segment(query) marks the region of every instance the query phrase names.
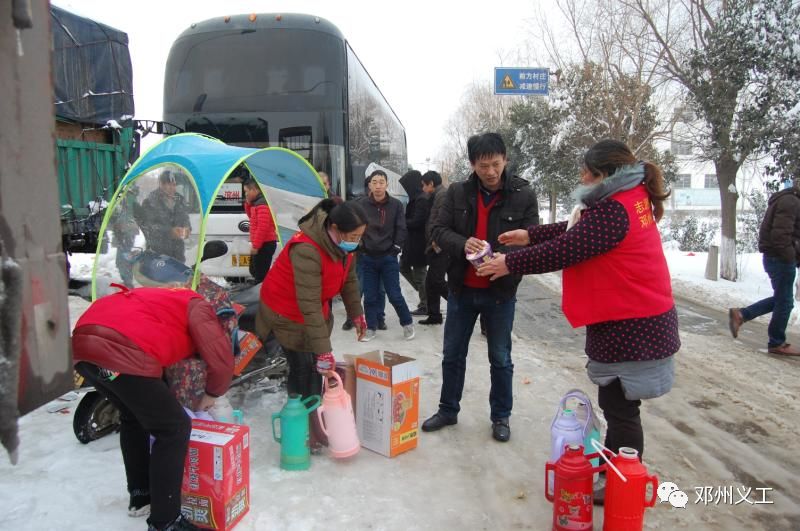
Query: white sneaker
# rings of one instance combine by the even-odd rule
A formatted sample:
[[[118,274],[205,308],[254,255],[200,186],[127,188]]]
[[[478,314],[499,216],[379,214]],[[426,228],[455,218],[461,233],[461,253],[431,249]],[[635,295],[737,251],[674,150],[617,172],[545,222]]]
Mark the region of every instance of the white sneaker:
[[[403,335],[405,340],[410,340],[414,339],[415,335],[415,331],[414,326],[413,324],[411,324],[403,326]]]
[[[364,335],[360,340],[362,342],[368,342],[372,340],[376,337],[376,331],[371,329],[367,329]]]
[[[128,516],[136,518],[136,517],[149,516],[150,514],[150,504],[148,504],[140,508],[130,507],[128,509]]]

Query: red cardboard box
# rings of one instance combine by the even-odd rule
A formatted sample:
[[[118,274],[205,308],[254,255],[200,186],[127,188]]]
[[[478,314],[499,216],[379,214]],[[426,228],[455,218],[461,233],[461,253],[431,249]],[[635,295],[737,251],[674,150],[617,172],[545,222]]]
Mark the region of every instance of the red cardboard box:
[[[249,510],[249,430],[247,426],[194,419],[192,423],[193,427],[184,468],[181,511],[184,516],[199,527],[224,531],[232,529]]]

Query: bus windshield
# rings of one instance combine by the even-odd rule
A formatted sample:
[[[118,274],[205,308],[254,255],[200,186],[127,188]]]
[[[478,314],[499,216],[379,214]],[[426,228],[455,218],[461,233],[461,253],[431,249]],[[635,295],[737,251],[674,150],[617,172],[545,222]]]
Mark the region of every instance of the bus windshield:
[[[345,59],[342,41],[329,34],[301,29],[283,29],[275,31],[230,30],[196,34],[183,37],[174,44],[166,69],[164,113],[186,113],[247,112],[255,108],[279,111],[315,111],[344,109]]]

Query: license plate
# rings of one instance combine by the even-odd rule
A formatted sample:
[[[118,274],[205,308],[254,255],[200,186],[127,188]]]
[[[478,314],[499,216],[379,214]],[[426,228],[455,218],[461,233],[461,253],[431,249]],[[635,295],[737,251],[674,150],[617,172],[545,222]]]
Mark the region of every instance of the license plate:
[[[249,267],[250,263],[251,255],[232,255],[232,266],[237,267],[235,266],[244,267]]]

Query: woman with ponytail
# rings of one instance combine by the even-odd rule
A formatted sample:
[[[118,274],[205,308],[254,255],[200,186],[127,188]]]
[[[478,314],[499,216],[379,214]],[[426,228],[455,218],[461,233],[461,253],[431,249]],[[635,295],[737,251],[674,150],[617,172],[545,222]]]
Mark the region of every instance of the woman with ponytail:
[[[563,270],[562,310],[573,327],[586,326],[587,369],[590,380],[599,386],[598,401],[608,424],[605,445],[615,452],[621,447],[633,447],[642,455],[644,439],[639,410],[641,400],[661,396],[671,389],[674,377],[673,355],[679,350],[678,320],[671,289],[670,276],[656,224],[663,216],[663,201],[668,197],[661,170],[651,163],[638,160],[624,142],[603,140],[591,147],[584,156],[580,185],[574,193],[578,206],[568,221],[507,232],[498,237],[503,245],[528,245],[526,249],[500,254],[480,268],[478,274],[493,279],[512,273],[533,274]]]
[[[324,199],[299,221],[300,230],[286,244],[262,284],[260,295],[261,302],[256,320],[256,331],[263,340],[272,332],[286,353],[289,365],[288,392],[306,397],[321,393],[321,374],[335,370],[335,362],[330,339],[332,327],[331,299],[337,294],[341,294],[348,317],[354,323],[357,337],[363,337],[366,327],[354,262],[354,253],[366,228],[366,215],[360,206],[352,202],[337,204],[331,199]],[[323,439],[312,422],[312,438]]]

